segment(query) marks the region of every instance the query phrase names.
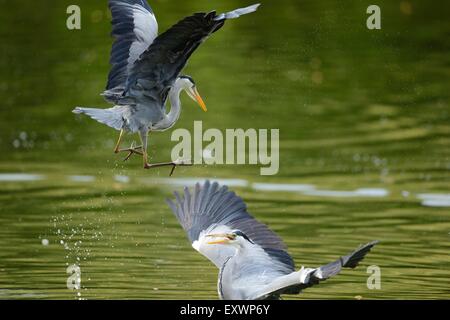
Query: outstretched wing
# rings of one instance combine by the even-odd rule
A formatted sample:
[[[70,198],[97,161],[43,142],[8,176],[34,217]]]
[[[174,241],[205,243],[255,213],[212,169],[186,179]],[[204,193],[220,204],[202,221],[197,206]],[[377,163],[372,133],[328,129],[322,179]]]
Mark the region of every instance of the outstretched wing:
[[[204,41],[213,33],[220,29],[224,24],[227,19],[235,18],[255,11],[259,5],[254,5],[249,7],[235,10],[225,14],[217,15],[215,11],[208,13],[197,13],[191,16],[185,18],[157,37],[152,44],[142,55],[132,67],[127,84],[127,91],[131,88],[146,91],[147,96],[151,91],[156,99],[161,94],[164,89],[172,85],[186,64],[188,59],[197,48]]]
[[[225,261],[236,252],[231,246],[224,246],[204,245],[203,237],[210,233],[217,233],[228,232],[237,229],[244,233],[256,244],[260,246],[271,259],[273,259],[283,266],[281,269],[291,272],[295,269],[293,260],[286,251],[286,247],[280,238],[265,225],[254,219],[247,211],[246,205],[243,200],[225,186],[220,187],[217,183],[211,183],[207,181],[202,185],[196,184],[195,188],[191,194],[187,187],[184,191],[184,197],[175,192],[176,199],[176,203],[168,200],[169,205],[183,228],[186,232],[194,248],[213,262],[219,269]]]
[[[112,48],[110,58],[110,62],[112,66],[109,75],[106,90],[103,94],[108,101],[114,102],[123,94],[130,69],[143,52],[149,47],[158,34],[158,25],[152,9],[145,0],[109,0],[109,6],[112,16],[112,35],[115,39]]]
[[[287,293],[297,293],[306,288],[310,287],[330,278],[336,275],[341,272],[342,268],[355,268],[365,257],[375,245],[379,243],[379,241],[373,241],[360,247],[346,256],[341,257],[335,261],[317,268],[311,272],[307,272],[302,280],[301,284],[293,287]],[[301,274],[302,270],[299,271]]]
[[[262,286],[259,288],[253,288],[254,292],[249,297],[253,299],[278,299],[281,294],[298,294],[304,289],[308,288],[332,277],[338,274],[344,268],[354,268],[363,260],[366,255],[379,241],[373,241],[360,247],[348,255],[341,257],[337,260],[326,265],[316,268],[305,268],[303,267],[298,271],[275,278],[270,284]]]
[[[379,241],[373,241],[360,247],[351,253],[345,256],[341,257],[337,260],[321,267],[317,268],[315,272],[311,274],[310,278],[307,285],[310,286],[319,282],[327,279],[338,274],[343,268],[349,268],[353,269],[363,260],[366,255]]]

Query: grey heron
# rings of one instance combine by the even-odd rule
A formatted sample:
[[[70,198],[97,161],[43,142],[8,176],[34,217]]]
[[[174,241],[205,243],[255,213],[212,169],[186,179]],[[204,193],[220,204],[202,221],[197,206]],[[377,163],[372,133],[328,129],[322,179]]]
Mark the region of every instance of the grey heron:
[[[181,111],[180,93],[184,90],[189,97],[198,103],[203,110],[207,111],[205,104],[198,91],[194,80],[189,76],[179,75],[196,48],[211,35],[222,27],[226,20],[236,18],[256,11],[259,4],[219,14],[214,11],[207,13],[196,13],[183,19],[158,36],[158,26],[154,13],[146,0],[108,0],[112,16],[112,35],[115,39],[111,50],[110,61],[112,65],[109,75],[106,89],[102,94],[106,100],[115,106],[105,109],[77,107],[72,112],[87,115],[101,123],[120,131],[119,138],[114,149],[115,153],[128,152],[126,160],[133,154],[139,154],[143,156],[144,165],[146,169],[163,166],[173,166],[171,174],[177,165],[190,165],[182,160],[173,162],[154,164],[148,163],[147,143],[149,131],[163,131],[171,128],[179,119]],[[121,149],[120,144],[125,132],[139,133],[142,146]],[[166,103],[169,99],[171,106],[170,111],[166,113]]]
[[[219,268],[218,285],[218,292],[220,299],[237,300],[279,299],[282,294],[298,294],[304,289],[310,287],[339,273],[342,268],[355,268],[358,264],[378,241],[372,241],[360,247],[351,253],[325,265],[315,268],[302,268],[296,272],[294,261],[288,253],[282,240],[265,225],[254,219],[247,211],[246,205],[243,200],[225,186],[207,181],[202,185],[197,183],[192,193],[185,186],[184,195],[180,195],[175,192],[176,201],[166,200],[192,243],[192,247],[211,261]]]

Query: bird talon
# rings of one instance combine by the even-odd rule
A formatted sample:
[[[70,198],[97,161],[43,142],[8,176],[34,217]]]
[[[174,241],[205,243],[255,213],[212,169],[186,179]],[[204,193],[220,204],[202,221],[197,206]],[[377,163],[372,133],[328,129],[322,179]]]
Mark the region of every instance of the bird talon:
[[[132,143],[131,147],[127,149],[121,149],[116,152],[128,152],[127,156],[123,159],[124,162],[129,160],[132,155],[134,154],[143,155],[143,152],[142,152],[138,150],[142,149],[142,146],[134,147],[134,143]]]
[[[133,152],[130,151],[127,156],[123,159],[124,162],[128,161],[131,156],[132,156]]]
[[[175,165],[173,165],[170,173],[169,176],[170,178],[172,176],[177,166]]]
[[[172,161],[174,162],[158,163],[153,164],[145,163],[144,164],[144,169],[148,169],[161,167],[170,166],[172,167],[170,172],[169,176],[172,176],[177,166],[192,166],[193,164],[188,160],[176,159],[178,160]]]
[[[178,159],[173,162],[173,164],[176,166],[193,166],[193,164],[192,164],[190,159]]]
[[[193,166],[190,159],[178,159],[173,162],[172,163],[172,169],[169,176],[172,176],[177,166]]]
[[[147,163],[144,164],[144,169],[151,169],[152,167],[152,165]]]

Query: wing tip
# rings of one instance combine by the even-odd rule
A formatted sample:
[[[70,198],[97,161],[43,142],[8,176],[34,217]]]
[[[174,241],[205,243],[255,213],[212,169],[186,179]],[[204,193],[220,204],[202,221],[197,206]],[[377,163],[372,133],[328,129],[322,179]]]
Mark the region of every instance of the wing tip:
[[[257,3],[246,7],[237,9],[226,13],[222,13],[222,14],[216,16],[215,21],[216,21],[239,18],[241,16],[255,12],[261,5],[261,3]]]
[[[176,212],[177,205],[176,207],[176,205],[171,199],[167,198],[165,200],[166,204],[168,204],[170,208],[171,208],[174,213]]]
[[[254,4],[248,7],[249,8],[254,9],[255,12],[261,5],[261,3],[257,3],[255,4]]]
[[[343,262],[342,263],[342,267],[349,268],[353,269],[357,267],[359,264],[371,250],[371,249],[381,241],[378,240],[374,240],[364,245],[362,245],[352,253],[345,257],[340,257],[341,261],[346,258],[347,261]]]

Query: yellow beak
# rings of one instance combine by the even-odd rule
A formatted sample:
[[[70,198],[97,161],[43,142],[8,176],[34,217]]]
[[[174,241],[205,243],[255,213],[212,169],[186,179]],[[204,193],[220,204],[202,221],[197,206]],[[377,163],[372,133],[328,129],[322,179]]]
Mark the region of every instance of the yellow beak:
[[[224,238],[220,240],[216,240],[209,242],[206,243],[208,244],[225,244],[229,243],[229,240],[226,234],[209,234],[211,235],[207,235],[207,237],[211,237],[215,238],[219,237]]]
[[[197,102],[204,112],[207,112],[207,109],[205,104],[197,89],[195,87],[194,90],[194,96]]]
[[[225,244],[229,243],[229,240],[227,239],[221,239],[223,240],[218,240],[209,242],[206,244]]]

